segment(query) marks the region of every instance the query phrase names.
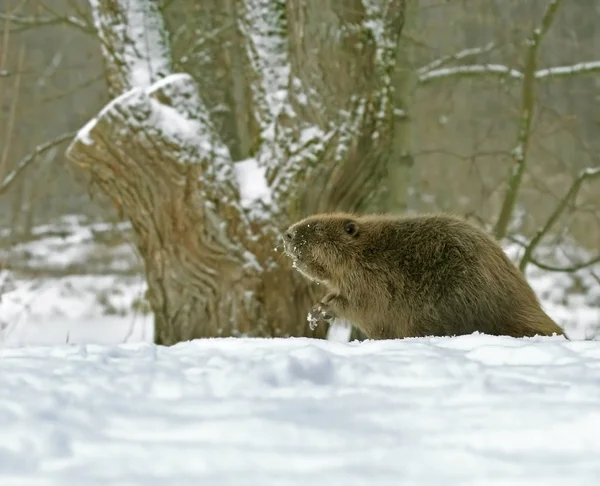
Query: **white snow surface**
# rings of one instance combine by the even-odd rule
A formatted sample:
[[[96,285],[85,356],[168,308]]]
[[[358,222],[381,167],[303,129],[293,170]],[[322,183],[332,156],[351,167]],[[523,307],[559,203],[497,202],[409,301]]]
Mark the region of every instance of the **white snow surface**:
[[[557,485],[597,486],[600,467],[600,342],[570,342],[561,337],[520,339],[475,335],[457,337],[345,343],[307,339],[209,339],[182,343],[168,348],[143,343],[120,345],[70,345],[0,350],[0,485],[70,486],[237,485],[277,486],[324,485],[447,485]]]
[[[0,346],[9,347],[35,345],[51,345],[69,343],[111,343],[153,341],[152,316],[146,311],[147,303],[144,298],[146,284],[141,274],[142,262],[131,243],[104,241],[99,235],[105,235],[112,229],[118,233],[127,230],[128,224],[87,223],[80,217],[73,215],[64,217],[54,224],[34,228],[35,239],[6,249],[0,248]],[[21,272],[2,270],[2,261],[28,269],[34,276],[29,277]]]
[[[249,158],[235,163],[234,168],[240,191],[240,202],[243,207],[250,207],[255,201],[261,201],[266,204],[270,204],[272,200],[271,191],[268,185],[266,177],[266,169],[258,164],[257,160],[253,158]]]

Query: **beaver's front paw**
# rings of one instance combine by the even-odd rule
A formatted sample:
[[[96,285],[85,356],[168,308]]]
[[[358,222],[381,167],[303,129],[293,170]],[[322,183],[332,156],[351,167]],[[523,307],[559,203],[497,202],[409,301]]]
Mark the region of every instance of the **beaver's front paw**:
[[[317,303],[311,310],[308,314],[307,319],[309,323],[309,327],[312,331],[316,328],[319,321],[324,321],[328,322],[334,320],[335,316],[331,308],[327,304],[323,303]]]

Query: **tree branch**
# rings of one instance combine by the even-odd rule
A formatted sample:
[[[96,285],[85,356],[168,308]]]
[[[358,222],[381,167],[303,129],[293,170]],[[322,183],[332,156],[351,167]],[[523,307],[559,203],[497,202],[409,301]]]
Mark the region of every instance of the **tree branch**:
[[[455,61],[461,60],[469,57],[474,56],[491,51],[495,47],[495,43],[488,43],[487,45],[480,47],[468,48],[451,55],[446,55],[433,61],[418,69],[417,70],[417,75],[420,76],[425,75],[446,65]]]
[[[77,132],[67,132],[58,136],[51,140],[39,145],[30,153],[18,162],[15,169],[9,174],[5,178],[0,184],[0,195],[4,194],[16,181],[24,172],[28,167],[37,157],[50,149],[59,145],[65,141],[72,138]]]
[[[548,219],[543,227],[537,231],[535,235],[527,245],[519,264],[520,270],[524,272],[527,266],[532,260],[532,255],[544,237],[556,223],[571,201],[576,198],[583,183],[588,180],[600,178],[600,168],[589,168],[582,171],[579,175],[573,182],[570,188],[563,199],[559,203]]]
[[[2,149],[0,157],[0,177],[2,177],[6,168],[11,146],[15,124],[17,108],[19,100],[21,80],[21,74],[23,70],[23,66],[25,61],[26,50],[26,46],[24,43],[20,48],[17,63],[17,72],[12,90],[7,123],[4,136],[4,146]]]
[[[501,64],[479,64],[475,65],[469,65],[459,66],[437,69],[421,73],[418,78],[419,85],[425,85],[434,81],[452,78],[454,77],[471,78],[469,77],[478,78],[484,76],[498,77],[503,79],[516,80],[523,79],[524,75],[520,71]]]
[[[547,6],[540,25],[533,32],[528,40],[529,47],[527,52],[525,64],[521,98],[521,108],[519,128],[516,145],[512,152],[513,166],[510,172],[508,187],[506,194],[494,231],[495,237],[499,240],[505,236],[517,199],[519,190],[526,167],[528,147],[531,134],[531,126],[535,104],[535,76],[538,58],[538,54],[542,39],[551,26],[562,0],[550,0]]]
[[[156,2],[143,0],[114,1],[90,0],[94,22],[101,44],[109,89],[112,96],[117,96],[134,87],[147,87],[171,73],[172,68],[168,36],[161,13]],[[120,28],[115,28],[115,22]]]
[[[562,273],[572,273],[595,265],[600,262],[600,255],[587,261],[570,265],[572,266],[562,267],[554,266],[543,263],[537,260],[532,257],[529,258],[529,263],[543,270],[551,272]]]
[[[46,26],[64,24],[74,27],[88,34],[93,34],[94,32],[93,28],[87,23],[78,17],[70,15],[68,16],[46,16],[42,17],[38,16],[19,16],[19,15],[0,13],[0,19],[5,20],[10,20],[13,24],[21,26],[25,28],[33,28],[41,26]]]
[[[535,75],[537,79],[557,78],[562,77],[567,77],[575,75],[596,73],[600,71],[600,61],[591,61],[589,62],[584,62],[571,65],[561,66],[556,66],[538,70]]]
[[[478,64],[476,65],[464,65],[445,68],[435,69],[428,71],[420,67],[418,80],[420,85],[426,85],[432,82],[456,77],[469,78],[478,78],[483,76],[496,77],[508,80],[521,80],[525,77],[522,71],[500,64]],[[559,66],[555,66],[536,70],[534,74],[535,79],[540,80],[578,75],[592,74],[600,71],[600,61],[591,61],[571,65]]]

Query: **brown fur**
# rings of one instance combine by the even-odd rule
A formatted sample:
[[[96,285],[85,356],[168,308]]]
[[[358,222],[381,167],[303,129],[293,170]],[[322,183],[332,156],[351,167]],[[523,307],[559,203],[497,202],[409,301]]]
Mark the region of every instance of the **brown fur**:
[[[357,215],[334,213],[315,215],[293,224],[283,236],[285,250],[297,269],[310,279],[325,284],[330,291],[309,315],[314,319],[329,321],[336,317],[346,319],[372,339],[387,339],[436,335],[441,336],[469,334],[477,331],[488,334],[518,337],[540,335],[564,334],[563,330],[544,312],[533,290],[496,241],[483,230],[457,217],[441,214],[406,217],[387,215]]]

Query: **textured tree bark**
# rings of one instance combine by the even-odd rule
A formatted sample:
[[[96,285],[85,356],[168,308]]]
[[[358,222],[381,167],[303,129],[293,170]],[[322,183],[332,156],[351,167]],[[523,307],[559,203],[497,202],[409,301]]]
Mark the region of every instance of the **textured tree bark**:
[[[206,336],[326,336],[326,325],[310,332],[305,315],[320,296],[319,287],[307,283],[276,250],[281,230],[301,215],[320,210],[363,210],[379,191],[386,168],[393,129],[392,76],[405,8],[404,0],[352,2],[352,9],[342,0],[288,0],[248,0],[229,4],[239,9],[239,23],[253,72],[248,74],[252,102],[254,116],[261,126],[261,141],[255,157],[270,187],[270,200],[243,206],[236,170],[229,148],[221,141],[191,75],[170,73],[169,47],[159,11],[146,5],[147,0],[109,1],[91,0],[95,23],[103,43],[107,79],[116,98],[83,129],[66,151],[69,158],[92,175],[92,179],[133,224],[148,283],[148,295],[155,317],[155,341],[163,345]],[[147,41],[139,42],[123,25],[132,26],[144,11]],[[149,69],[145,75],[138,71],[147,58]],[[328,45],[325,51],[315,55],[315,49]]]

